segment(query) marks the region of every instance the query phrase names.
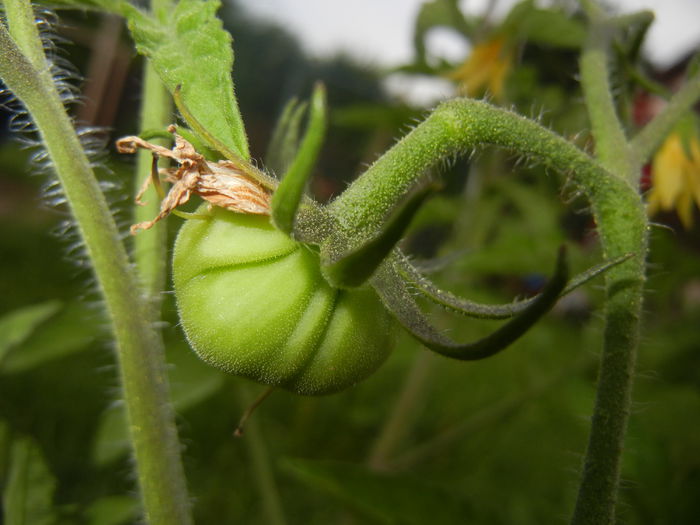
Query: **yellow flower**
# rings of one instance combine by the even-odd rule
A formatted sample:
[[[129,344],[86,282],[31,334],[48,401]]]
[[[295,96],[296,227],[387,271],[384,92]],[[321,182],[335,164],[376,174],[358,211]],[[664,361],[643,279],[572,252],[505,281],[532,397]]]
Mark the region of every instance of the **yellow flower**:
[[[458,82],[460,93],[470,97],[478,96],[487,90],[497,99],[502,98],[505,79],[511,68],[512,58],[506,39],[502,36],[497,36],[475,46],[469,56],[458,68],[447,75],[451,79]]]
[[[668,211],[675,209],[684,227],[689,230],[693,224],[693,201],[700,207],[700,142],[695,134],[685,143],[679,132],[673,132],[664,142],[655,155],[652,162],[652,188],[648,197],[648,209],[650,216],[661,210]]]

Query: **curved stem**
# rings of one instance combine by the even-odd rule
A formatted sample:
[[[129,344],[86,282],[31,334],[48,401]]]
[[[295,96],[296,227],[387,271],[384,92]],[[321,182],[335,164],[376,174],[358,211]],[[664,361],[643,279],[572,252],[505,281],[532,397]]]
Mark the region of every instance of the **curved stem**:
[[[604,258],[611,260],[634,252],[634,257],[607,271],[604,343],[596,404],[574,523],[607,524],[613,522],[619,479],[621,454],[630,408],[632,381],[639,336],[647,245],[647,221],[641,198],[625,178],[626,173],[613,175],[577,147],[535,122],[479,101],[460,99],[443,103],[435,112],[383,156],[361,177],[330,205],[329,209],[345,232],[355,231],[367,239],[377,230],[395,202],[423,177],[425,172],[442,159],[467,151],[480,144],[494,144],[530,157],[569,177],[588,197],[600,235]]]
[[[22,102],[31,114],[55,168],[91,261],[112,322],[129,420],[129,426],[135,453],[146,518],[149,523],[156,525],[190,525],[189,506],[173,414],[168,399],[167,382],[163,367],[162,348],[152,325],[152,312],[141,295],[112,216],[69,118],[65,111],[47,68],[39,68],[26,57],[4,27],[0,23],[0,75],[7,86]],[[14,0],[17,14],[33,20],[32,9],[28,2]],[[36,35],[14,32],[18,41],[31,40]],[[10,25],[20,27],[12,21]]]

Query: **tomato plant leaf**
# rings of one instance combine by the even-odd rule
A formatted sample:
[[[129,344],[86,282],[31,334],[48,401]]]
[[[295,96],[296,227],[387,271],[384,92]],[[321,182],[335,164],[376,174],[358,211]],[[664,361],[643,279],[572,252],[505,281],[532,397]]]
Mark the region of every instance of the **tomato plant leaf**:
[[[244,159],[250,159],[247,138],[235,95],[231,74],[234,58],[231,35],[223,29],[221,20],[215,16],[221,2],[214,0],[182,0],[170,11],[157,13],[152,17],[132,6],[125,9],[129,27],[138,51],[147,57],[171,93],[179,89],[183,103],[202,126],[228,148]]]

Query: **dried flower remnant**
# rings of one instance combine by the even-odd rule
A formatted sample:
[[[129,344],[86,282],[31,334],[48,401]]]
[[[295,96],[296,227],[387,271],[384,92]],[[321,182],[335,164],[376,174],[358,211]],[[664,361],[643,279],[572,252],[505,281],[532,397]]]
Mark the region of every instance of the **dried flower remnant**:
[[[171,158],[179,164],[178,168],[161,169],[157,172],[167,181],[173,184],[168,193],[162,200],[160,212],[153,220],[132,225],[130,230],[132,234],[152,227],[155,223],[164,218],[177,207],[187,202],[193,192],[209,202],[210,206],[218,206],[238,213],[270,215],[270,193],[256,182],[252,180],[239,169],[234,162],[226,160],[215,162],[208,161],[186,140],[175,132],[175,126],[170,125],[168,131],[175,136],[175,146],[170,149],[150,143],[136,136],[130,136],[119,139],[116,144],[118,152],[131,154],[142,148],[153,152],[154,156]],[[146,179],[136,197],[137,204],[142,204],[141,199],[149,185],[157,182],[157,173]]]

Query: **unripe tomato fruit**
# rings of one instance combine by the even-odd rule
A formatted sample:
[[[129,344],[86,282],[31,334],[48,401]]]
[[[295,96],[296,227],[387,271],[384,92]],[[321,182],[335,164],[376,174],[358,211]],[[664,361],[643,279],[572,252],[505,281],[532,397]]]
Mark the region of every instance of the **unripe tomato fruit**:
[[[395,337],[395,323],[370,287],[343,291],[330,287],[321,275],[318,255],[307,246],[294,241],[273,227],[268,216],[238,214],[214,207],[211,219],[189,220],[181,227],[176,240],[173,263],[174,284],[181,323],[191,347],[205,361],[228,372],[305,395],[325,394],[342,390],[365,378],[381,365],[391,350]]]

